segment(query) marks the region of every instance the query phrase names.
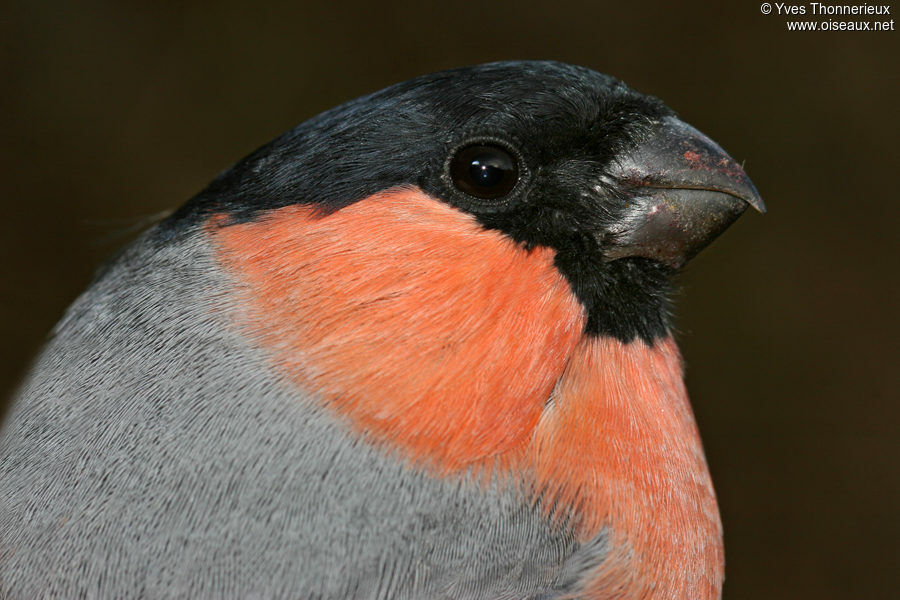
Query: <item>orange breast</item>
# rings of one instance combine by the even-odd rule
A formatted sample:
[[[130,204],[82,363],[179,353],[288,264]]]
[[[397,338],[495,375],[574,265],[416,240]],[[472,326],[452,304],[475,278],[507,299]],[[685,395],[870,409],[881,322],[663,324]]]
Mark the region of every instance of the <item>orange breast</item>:
[[[288,206],[263,215],[257,221],[223,226],[224,218],[212,218],[208,228],[224,267],[235,277],[246,319],[238,325],[269,353],[283,373],[305,389],[316,392],[361,435],[445,476],[472,468],[515,475],[551,500],[541,504],[577,510],[577,536],[586,541],[608,527],[615,549],[595,572],[584,597],[592,598],[717,598],[722,579],[721,529],[713,490],[683,383],[679,353],[671,338],[653,345],[583,337],[584,311],[553,263],[554,251],[541,247],[528,252],[499,232],[486,231],[471,217],[412,188],[381,193],[324,216],[308,206]]]
[[[579,536],[586,542],[608,525],[611,531],[614,553],[598,568],[585,596],[589,598],[668,599],[712,599],[720,596],[724,564],[721,523],[702,447],[683,383],[681,358],[672,338],[657,342],[652,348],[639,340],[627,344],[611,338],[584,339],[574,352],[548,408],[538,424],[530,454],[535,467],[538,486],[563,506],[580,508]]]

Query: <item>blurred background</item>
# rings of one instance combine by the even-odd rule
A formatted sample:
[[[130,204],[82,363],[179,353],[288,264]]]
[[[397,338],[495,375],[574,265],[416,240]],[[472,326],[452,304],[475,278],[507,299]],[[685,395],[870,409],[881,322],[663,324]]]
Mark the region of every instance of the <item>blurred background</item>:
[[[11,0],[0,7],[0,133],[0,196],[4,217],[0,222],[0,398],[9,397],[55,322],[105,258],[164,213],[187,200],[221,170],[277,134],[333,105],[427,71],[502,59],[547,58],[582,64],[617,76],[641,91],[657,95],[742,162],[769,206],[769,215],[748,214],[688,267],[679,304],[679,335],[688,366],[688,382],[720,499],[726,531],[726,599],[897,598],[900,587],[900,477],[898,473],[898,217],[900,46],[897,32],[787,32],[783,16],[762,14],[758,3],[546,1],[541,2],[403,3],[386,0],[341,3],[235,2],[140,3],[86,0],[75,2]]]

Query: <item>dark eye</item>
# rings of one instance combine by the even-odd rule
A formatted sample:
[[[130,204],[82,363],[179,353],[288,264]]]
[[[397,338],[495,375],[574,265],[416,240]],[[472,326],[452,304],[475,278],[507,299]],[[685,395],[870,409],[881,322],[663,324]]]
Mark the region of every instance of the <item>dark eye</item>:
[[[499,198],[509,193],[515,186],[518,180],[518,170],[515,158],[507,151],[497,146],[485,145],[473,145],[462,148],[454,157],[450,166],[450,174],[455,185],[464,192],[477,198],[490,199]]]

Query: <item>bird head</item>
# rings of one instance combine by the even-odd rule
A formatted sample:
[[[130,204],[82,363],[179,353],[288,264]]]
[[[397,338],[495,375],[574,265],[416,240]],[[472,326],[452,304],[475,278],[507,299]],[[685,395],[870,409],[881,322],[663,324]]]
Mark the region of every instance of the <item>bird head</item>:
[[[255,152],[216,179],[187,209],[195,213],[224,212],[234,221],[250,221],[267,212],[289,205],[307,205],[325,216],[390,189],[414,189],[470,217],[487,230],[498,231],[526,249],[549,248],[555,252],[554,263],[586,311],[585,333],[612,336],[627,342],[637,337],[649,342],[667,335],[670,327],[668,294],[672,276],[685,262],[714,239],[750,206],[764,213],[763,202],[741,167],[712,140],[677,118],[660,100],[635,92],[617,79],[584,68],[551,62],[507,62],[452,70],[407,81],[325,112]]]

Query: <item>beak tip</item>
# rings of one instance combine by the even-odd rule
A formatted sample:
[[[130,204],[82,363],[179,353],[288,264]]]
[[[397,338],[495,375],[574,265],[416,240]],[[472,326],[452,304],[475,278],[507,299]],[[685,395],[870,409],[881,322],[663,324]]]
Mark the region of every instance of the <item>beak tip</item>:
[[[741,182],[741,193],[737,196],[743,200],[756,211],[761,214],[766,214],[767,210],[764,202],[754,184],[741,168],[742,173]]]

